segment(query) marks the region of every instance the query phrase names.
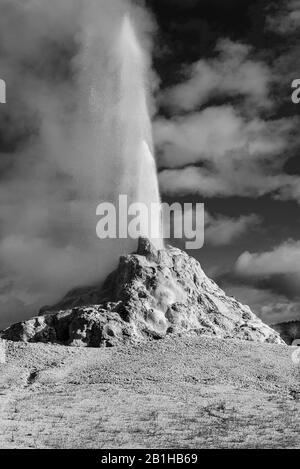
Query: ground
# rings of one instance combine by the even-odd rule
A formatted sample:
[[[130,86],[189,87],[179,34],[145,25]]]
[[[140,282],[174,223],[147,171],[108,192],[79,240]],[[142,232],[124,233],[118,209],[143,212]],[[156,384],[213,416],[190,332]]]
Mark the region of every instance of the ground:
[[[177,336],[136,346],[95,349],[69,347],[46,344],[33,344],[6,342],[6,363],[0,366],[0,448],[187,448],[300,448],[300,364],[294,364],[291,356],[296,347],[192,336]]]

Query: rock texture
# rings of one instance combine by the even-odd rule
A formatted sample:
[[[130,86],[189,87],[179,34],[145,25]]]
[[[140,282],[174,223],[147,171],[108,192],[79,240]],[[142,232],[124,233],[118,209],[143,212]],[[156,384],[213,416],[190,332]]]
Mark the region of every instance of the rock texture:
[[[266,325],[253,314],[248,306],[243,305],[233,298],[229,298],[216,284],[205,275],[198,261],[176,248],[170,247],[157,252],[147,239],[140,238],[137,253],[121,257],[118,268],[107,279],[102,288],[98,285],[88,288],[81,288],[73,290],[59,303],[51,307],[46,307],[41,310],[40,315],[24,322],[13,325],[1,333],[2,338],[16,341],[61,343],[66,345],[100,347],[162,338],[169,334],[186,333],[203,334],[223,338],[235,338],[260,342],[284,343],[277,332]]]

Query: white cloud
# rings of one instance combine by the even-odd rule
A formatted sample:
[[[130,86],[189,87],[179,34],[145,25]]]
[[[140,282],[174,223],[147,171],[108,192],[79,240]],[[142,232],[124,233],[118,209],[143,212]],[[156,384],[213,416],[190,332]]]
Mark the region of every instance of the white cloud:
[[[198,193],[207,196],[244,196],[259,197],[266,194],[283,199],[292,199],[300,201],[300,177],[284,174],[282,169],[286,161],[299,143],[298,131],[299,119],[295,117],[272,119],[260,117],[258,108],[253,105],[251,115],[245,112],[242,106],[222,105],[208,107],[198,112],[193,112],[169,119],[158,118],[154,125],[155,142],[159,151],[159,166],[164,169],[160,174],[160,184],[163,192],[169,194]]]
[[[160,175],[161,190],[167,194],[180,194],[197,193],[206,196],[243,196],[258,197],[269,194],[274,198],[300,200],[300,180],[298,176],[285,174],[283,168],[285,163],[299,145],[299,117],[291,116],[284,118],[270,118],[270,109],[274,111],[278,103],[278,96],[274,95],[274,90],[281,92],[284,85],[286,90],[291,86],[287,82],[296,66],[298,53],[292,42],[273,64],[256,58],[254,50],[250,46],[224,39],[217,44],[216,57],[208,59],[201,59],[187,70],[185,81],[163,92],[160,102],[175,114],[170,119],[162,118],[156,120],[154,127],[160,166],[163,170]],[[210,99],[221,98],[227,104],[210,106]],[[294,8],[297,2],[291,2],[290,6]]]
[[[239,256],[231,270],[227,272],[222,271],[222,266],[219,266],[214,275],[217,282],[221,283],[227,294],[234,296],[244,303],[249,304],[253,311],[267,323],[275,323],[299,319],[300,303],[300,241],[294,240],[288,240],[269,250],[270,251],[251,253],[247,251]]]
[[[271,102],[268,96],[269,90],[269,85],[272,79],[272,76],[268,66],[262,62],[251,58],[251,47],[240,43],[235,43],[228,39],[223,39],[216,45],[217,58],[211,59],[203,59],[192,65],[187,73],[187,77],[185,81],[165,91],[161,99],[161,103],[173,109],[187,111],[191,111],[204,104],[212,97],[223,96],[231,97],[241,95],[247,99],[247,105],[250,107],[254,105],[259,108],[271,106]]]
[[[300,241],[288,240],[268,252],[254,253],[244,252],[238,259],[236,263],[236,272],[248,276],[263,277],[267,275],[280,274],[295,274],[300,275]]]
[[[258,118],[248,119],[242,116],[240,112],[232,106],[226,105],[205,108],[202,112],[192,113],[182,117],[176,117],[171,120],[163,119],[157,119],[154,126],[155,141],[162,154],[159,161],[161,166],[173,167],[204,161],[226,166],[232,162],[240,160],[246,164],[256,159],[273,158],[275,154],[279,154],[287,148],[289,136],[296,126],[296,121],[288,119],[281,119],[268,121]]]
[[[256,229],[261,224],[262,220],[260,217],[255,214],[246,215],[235,218],[228,217],[223,215],[217,214],[212,215],[205,211],[203,219],[199,214],[196,218],[195,206],[191,206],[189,209],[185,209],[182,217],[181,205],[177,203],[178,209],[174,214],[174,227],[180,227],[185,224],[188,227],[191,221],[194,228],[196,228],[199,235],[204,232],[204,245],[222,246],[230,244],[234,240],[239,238],[250,231]],[[166,228],[165,232],[169,232],[169,227],[167,224]],[[181,232],[184,233],[184,228]]]
[[[249,197],[257,198],[270,193],[274,198],[283,199],[293,199],[300,202],[300,177],[294,176],[284,175],[272,168],[272,160],[269,165],[254,164],[248,161],[245,154],[245,160],[241,159],[225,159],[220,165],[204,168],[193,166],[188,166],[182,169],[165,169],[159,173],[160,188],[163,193],[174,196],[176,195],[197,194],[207,197],[228,197],[232,196]]]
[[[217,246],[227,245],[252,229],[257,228],[261,221],[260,217],[254,214],[249,215],[245,216],[241,216],[237,218],[233,218],[227,217],[220,215],[213,215],[206,214],[205,237],[205,243]]]
[[[242,284],[251,286],[260,289],[269,291],[284,298],[294,302],[300,300],[300,241],[289,240],[277,246],[268,252],[254,253],[245,252],[239,256],[235,264],[232,276],[233,281]]]

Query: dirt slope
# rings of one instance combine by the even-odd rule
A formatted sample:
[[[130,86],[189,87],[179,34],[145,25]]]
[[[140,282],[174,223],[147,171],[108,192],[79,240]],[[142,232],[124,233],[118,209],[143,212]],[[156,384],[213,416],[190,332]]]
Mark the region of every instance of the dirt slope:
[[[35,344],[6,342],[6,363],[0,366],[0,448],[153,448],[300,447],[300,416],[299,412],[300,392],[300,366],[293,363],[291,355],[295,349],[287,346],[189,336],[177,336],[136,346],[126,346],[102,349],[68,347],[48,344]]]

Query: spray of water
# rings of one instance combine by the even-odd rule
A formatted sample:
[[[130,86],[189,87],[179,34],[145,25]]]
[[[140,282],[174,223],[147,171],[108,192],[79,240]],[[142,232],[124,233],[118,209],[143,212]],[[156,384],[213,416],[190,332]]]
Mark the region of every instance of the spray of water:
[[[160,201],[156,166],[153,154],[153,146],[151,125],[147,103],[145,71],[145,60],[129,17],[125,16],[122,23],[119,42],[120,46],[120,58],[121,64],[119,113],[121,134],[124,145],[121,149],[120,156],[122,160],[121,192],[130,194],[131,202],[139,202],[145,204],[148,208],[148,213],[153,215],[150,220],[144,220],[141,215],[141,231],[152,240],[153,244],[158,248],[162,248],[162,239],[159,212],[151,212],[151,204],[159,205]],[[151,238],[152,233],[160,234],[157,238]],[[128,113],[128,108],[133,111]]]
[[[147,71],[146,60],[129,15],[125,14],[119,24],[119,29],[114,40],[105,51],[101,50],[101,60],[95,62],[95,51],[101,42],[98,35],[89,35],[84,51],[84,66],[81,76],[85,99],[88,105],[87,114],[91,144],[88,150],[93,152],[88,161],[93,161],[91,179],[94,192],[97,196],[97,202],[108,201],[118,205],[118,198],[120,194],[128,196],[128,204],[141,203],[148,208],[148,214],[138,213],[141,233],[150,238],[155,246],[160,250],[163,246],[160,215],[153,207],[158,207],[160,202],[156,165],[153,155],[153,146],[151,126],[147,100]],[[129,238],[125,241],[114,241],[111,252],[114,259],[122,253],[132,251],[138,242]],[[102,246],[107,249],[107,241],[101,240]],[[127,212],[118,214],[127,220]],[[155,238],[150,236],[156,233]]]

